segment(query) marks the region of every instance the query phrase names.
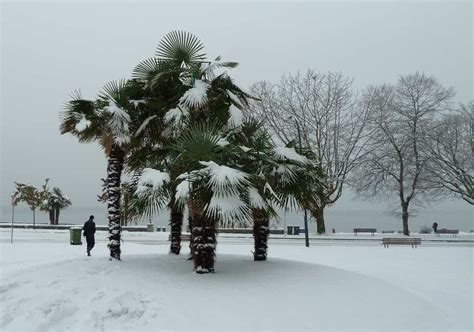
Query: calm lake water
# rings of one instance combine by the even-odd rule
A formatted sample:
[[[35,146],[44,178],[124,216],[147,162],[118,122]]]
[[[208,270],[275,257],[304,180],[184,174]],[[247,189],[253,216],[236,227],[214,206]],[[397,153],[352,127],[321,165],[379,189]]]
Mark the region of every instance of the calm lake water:
[[[345,208],[334,207],[328,208],[325,216],[326,222],[326,229],[329,233],[333,227],[338,232],[351,232],[354,227],[372,227],[380,230],[402,230],[401,219],[382,210]],[[412,216],[409,221],[410,230],[415,232],[419,231],[421,227],[425,225],[430,227],[435,220],[439,225],[438,228],[447,228],[458,229],[462,231],[474,230],[474,220],[472,212],[474,209],[453,209],[445,210],[433,208],[427,208],[418,212],[416,216]],[[85,207],[73,206],[61,211],[60,218],[60,224],[83,224],[91,214],[95,216],[95,220],[97,224],[107,224],[107,215],[106,206],[105,206]],[[298,225],[303,226],[303,213],[297,212],[287,212],[286,215],[281,211],[279,219],[272,220],[272,227],[282,227],[285,225]],[[32,212],[28,207],[20,205],[15,208],[15,222],[32,222]],[[157,226],[168,227],[169,215],[165,210],[159,215],[151,220]],[[6,206],[2,207],[1,222],[11,222],[12,214],[11,207]],[[36,211],[36,222],[41,223],[45,223],[49,222],[47,213]],[[315,230],[315,223],[310,220],[310,230]],[[146,224],[147,221],[140,221],[136,224]]]

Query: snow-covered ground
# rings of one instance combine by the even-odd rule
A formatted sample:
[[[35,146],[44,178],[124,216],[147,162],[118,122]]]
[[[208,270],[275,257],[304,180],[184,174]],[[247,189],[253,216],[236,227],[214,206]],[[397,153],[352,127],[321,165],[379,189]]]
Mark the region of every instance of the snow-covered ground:
[[[252,243],[250,238],[220,237],[217,251],[216,274],[200,275],[192,273],[192,263],[186,260],[187,247],[181,256],[168,255],[167,233],[124,233],[123,262],[109,262],[104,232],[99,232],[92,257],[85,257],[85,246],[70,246],[68,231],[49,231],[15,230],[14,245],[9,243],[10,231],[3,228],[0,232],[1,285],[0,290],[0,331],[84,331],[229,330],[371,330],[375,331],[400,330],[468,330],[474,329],[473,316],[473,243],[423,243],[417,250],[404,246],[385,249],[376,241],[313,241],[310,248],[305,248],[303,241],[288,239],[270,241],[268,262],[254,262],[251,255]]]

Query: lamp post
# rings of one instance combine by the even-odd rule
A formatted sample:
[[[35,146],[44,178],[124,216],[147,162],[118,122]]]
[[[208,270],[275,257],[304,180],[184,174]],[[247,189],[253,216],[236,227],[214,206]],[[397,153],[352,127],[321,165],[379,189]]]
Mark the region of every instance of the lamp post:
[[[11,230],[11,245],[13,242],[13,233],[14,219],[14,215],[15,207],[17,204],[17,195],[15,194],[13,195],[12,196],[11,202],[12,206],[12,213]]]
[[[307,214],[307,210],[308,209],[304,208],[304,218],[305,236],[305,243],[306,247],[309,247],[309,240],[308,227]],[[298,134],[299,146],[299,153],[302,154],[302,145],[300,128],[297,119],[294,119],[296,124]]]

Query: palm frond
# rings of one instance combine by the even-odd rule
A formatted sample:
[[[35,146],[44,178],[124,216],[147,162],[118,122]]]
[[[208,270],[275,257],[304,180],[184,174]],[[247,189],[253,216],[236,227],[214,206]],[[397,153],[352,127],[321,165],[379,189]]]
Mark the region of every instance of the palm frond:
[[[182,133],[177,139],[174,148],[179,154],[179,158],[178,159],[180,163],[188,163],[196,165],[200,161],[215,160],[217,154],[220,148],[219,143],[221,137],[219,133],[219,126],[213,123],[207,123],[199,122],[192,125],[184,131]]]
[[[211,84],[213,89],[218,89],[225,92],[228,96],[229,100],[237,106],[241,106],[248,107],[249,105],[248,99],[256,99],[254,97],[244,91],[234,83],[232,79],[225,73],[224,73],[212,79]]]
[[[154,58],[149,58],[143,61],[136,66],[132,72],[132,78],[147,82],[149,87],[154,87],[158,82],[160,78],[168,74],[172,74],[178,77],[183,70],[180,66],[176,66],[172,61],[160,59],[153,57]]]
[[[95,110],[95,105],[93,101],[83,99],[79,91],[75,91],[75,92],[71,94],[72,100],[68,101],[64,106],[64,111],[59,113],[60,123],[60,133],[63,134],[68,133],[72,133],[78,136],[80,131],[75,128],[83,119],[94,116]]]
[[[133,172],[132,180],[129,186],[129,191],[130,195],[129,200],[131,213],[134,218],[143,219],[149,219],[156,215],[168,205],[170,201],[170,188],[169,183],[162,183],[164,186],[159,186],[158,190],[153,190],[153,184],[149,186],[151,190],[146,190],[146,193],[143,188],[139,189],[139,188],[150,184],[145,179],[141,179],[143,174],[143,170]]]
[[[103,86],[102,90],[99,94],[99,98],[113,100],[117,105],[124,106],[128,104],[128,97],[125,91],[127,84],[127,80],[121,79],[122,80],[108,82]]]
[[[193,87],[186,91],[180,100],[180,103],[191,109],[196,108],[201,108],[208,102],[207,91],[211,85],[201,80],[195,80]]]
[[[165,192],[165,186],[170,183],[171,179],[169,173],[165,172],[151,168],[145,168],[142,172],[138,179],[137,183],[137,187],[135,193],[140,198],[144,196],[150,195],[152,192],[156,192],[158,194]]]
[[[180,66],[183,62],[187,65],[197,62],[202,62],[205,58],[205,54],[200,52],[204,47],[197,37],[188,32],[182,31],[172,31],[165,35],[163,39],[158,44],[156,52],[156,56],[162,59],[170,60]]]
[[[129,144],[131,140],[131,135],[129,126],[131,122],[131,118],[127,111],[117,106],[114,100],[110,100],[110,105],[105,109],[110,115],[108,122],[108,128],[110,131],[114,140],[114,142],[122,146]]]

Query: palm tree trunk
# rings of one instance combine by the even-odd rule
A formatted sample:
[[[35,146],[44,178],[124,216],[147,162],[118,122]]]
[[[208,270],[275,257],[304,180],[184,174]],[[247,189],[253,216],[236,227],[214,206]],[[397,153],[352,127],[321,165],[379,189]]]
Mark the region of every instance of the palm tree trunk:
[[[115,259],[120,260],[121,251],[120,247],[121,235],[120,217],[121,193],[121,178],[124,162],[124,151],[119,146],[114,144],[112,147],[108,160],[107,175],[107,201],[108,209],[109,231],[109,241],[108,245],[110,252],[110,257]]]
[[[205,216],[201,208],[196,205],[191,203],[189,206],[189,213],[192,221],[191,238],[191,247],[194,264],[194,270],[198,273],[214,273],[214,261],[216,245],[216,219]]]
[[[263,210],[253,209],[252,214],[254,224],[253,228],[254,242],[254,261],[265,261],[267,257],[268,240],[269,232],[269,218]]]
[[[188,215],[188,225],[187,229],[190,234],[189,251],[189,255],[188,260],[192,260],[193,258],[193,251],[192,246],[193,242],[192,225],[192,219],[189,213]]]
[[[175,204],[171,209],[170,215],[171,239],[170,252],[179,256],[181,247],[181,236],[183,220],[183,213],[182,209],[179,209]]]
[[[55,225],[58,225],[59,223],[59,219],[60,209],[58,208],[56,208],[55,221]]]
[[[128,195],[124,194],[123,201],[123,209],[122,207],[123,215],[123,226],[127,226],[128,224],[129,206],[129,199]]]
[[[49,219],[50,225],[54,225],[55,220],[54,211],[55,213],[54,209],[50,209],[48,210],[49,214]]]

